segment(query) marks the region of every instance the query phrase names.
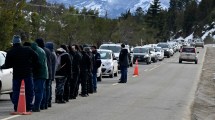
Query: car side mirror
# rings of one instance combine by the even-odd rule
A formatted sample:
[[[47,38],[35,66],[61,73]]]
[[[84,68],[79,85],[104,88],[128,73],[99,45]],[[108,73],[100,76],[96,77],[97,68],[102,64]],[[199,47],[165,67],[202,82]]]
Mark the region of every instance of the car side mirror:
[[[199,54],[199,51],[196,52]]]

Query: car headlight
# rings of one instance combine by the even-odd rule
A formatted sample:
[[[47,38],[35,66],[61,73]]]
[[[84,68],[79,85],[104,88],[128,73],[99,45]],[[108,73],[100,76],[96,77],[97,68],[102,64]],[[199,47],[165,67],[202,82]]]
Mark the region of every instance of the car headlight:
[[[144,58],[148,58],[149,56],[150,55],[145,55]]]

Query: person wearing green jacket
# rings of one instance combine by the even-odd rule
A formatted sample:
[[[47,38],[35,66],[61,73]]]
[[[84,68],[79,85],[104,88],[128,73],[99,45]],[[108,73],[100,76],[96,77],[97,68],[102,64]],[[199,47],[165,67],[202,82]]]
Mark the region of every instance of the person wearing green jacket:
[[[34,88],[35,96],[35,100],[33,108],[33,112],[40,112],[40,108],[41,102],[43,98],[43,94],[45,89],[44,90],[45,86],[45,82],[48,78],[48,70],[46,54],[44,50],[37,45],[37,43],[32,43],[31,46],[32,49],[37,53],[39,57],[38,60],[39,58],[39,62],[38,69],[35,71],[33,71]]]

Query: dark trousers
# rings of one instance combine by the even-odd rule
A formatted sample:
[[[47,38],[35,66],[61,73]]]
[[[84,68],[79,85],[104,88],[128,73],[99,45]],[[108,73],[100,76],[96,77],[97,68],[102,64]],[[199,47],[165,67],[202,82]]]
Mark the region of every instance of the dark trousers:
[[[127,68],[128,70],[127,66],[122,66],[120,67],[121,71],[121,82],[122,82],[126,83],[127,81]]]
[[[93,72],[93,91],[96,92],[97,90],[97,72]]]
[[[67,81],[67,77],[65,76],[60,77],[56,78],[56,87],[55,92],[56,96],[56,100],[63,100],[64,88],[66,81]]]
[[[35,95],[34,108],[35,110],[39,110],[41,106],[41,101],[42,103],[43,96],[46,96],[44,95],[45,87],[45,83],[46,79],[34,79],[34,87]]]
[[[70,91],[70,85],[71,79],[71,75],[69,76],[67,76],[67,80],[64,87],[64,95],[63,96],[64,100],[69,101]]]
[[[70,99],[75,98],[77,97],[78,93],[79,86],[78,88],[79,82],[78,84],[79,78],[79,73],[78,72],[74,72],[73,75],[73,77],[71,81],[70,88]]]
[[[19,95],[20,91],[21,82],[23,79],[25,83],[25,87],[26,103],[26,110],[28,111],[32,110],[33,104],[32,105],[34,94],[34,89],[33,78],[31,77],[27,77],[29,78],[17,79],[13,79],[13,91],[12,98],[12,102],[14,105],[14,111],[18,111],[17,110]]]
[[[81,87],[82,87],[81,90],[81,94],[84,95],[88,94],[88,88],[87,84],[89,83],[87,83],[88,77],[88,71],[81,71],[80,77]]]
[[[89,93],[93,93],[93,81],[92,72],[90,72],[92,71],[88,72],[88,83],[87,81],[88,85],[88,91]]]
[[[51,86],[50,85],[52,81],[50,80],[52,79],[47,79],[45,82],[45,86],[44,90],[43,97],[40,108],[43,109],[47,109],[48,107],[48,103],[50,98],[51,92]]]

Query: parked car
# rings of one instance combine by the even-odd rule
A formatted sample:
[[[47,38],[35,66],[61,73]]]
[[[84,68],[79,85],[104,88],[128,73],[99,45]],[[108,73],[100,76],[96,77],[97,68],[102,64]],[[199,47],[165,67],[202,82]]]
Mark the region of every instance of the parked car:
[[[204,41],[201,39],[196,39],[195,46],[196,47],[200,47],[204,48]]]
[[[11,69],[3,69],[1,70],[0,71],[0,97],[2,93],[3,94],[10,94],[11,96],[12,90],[12,74],[13,70]],[[2,66],[4,64],[6,55],[6,52],[0,51],[0,66]]]
[[[180,54],[179,59],[179,63],[182,63],[182,61],[195,62],[196,65],[198,62],[198,57],[197,53],[198,53],[200,52],[196,52],[196,48],[194,47],[190,47],[186,46],[188,47],[183,47]]]
[[[114,76],[118,76],[118,63],[116,58],[114,54],[111,50],[100,49],[96,50],[98,51],[99,54],[100,52],[102,64],[101,72],[102,70],[102,76],[108,75],[109,77],[113,78]]]
[[[157,54],[159,62],[160,60],[161,62],[164,58],[164,50],[160,47],[155,47],[155,53]]]
[[[152,63],[151,62],[151,56],[149,50],[149,48],[141,46],[138,46],[134,48],[133,51],[133,64],[135,64],[136,60],[139,62],[144,62],[148,64]]]
[[[161,47],[164,51],[164,56],[167,56],[167,58],[170,58],[171,54],[172,56],[172,51],[168,43],[162,42],[160,43],[158,43],[157,47]]]

